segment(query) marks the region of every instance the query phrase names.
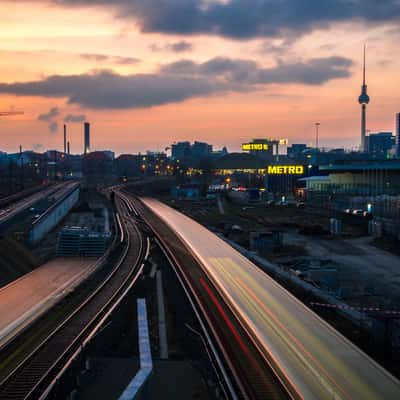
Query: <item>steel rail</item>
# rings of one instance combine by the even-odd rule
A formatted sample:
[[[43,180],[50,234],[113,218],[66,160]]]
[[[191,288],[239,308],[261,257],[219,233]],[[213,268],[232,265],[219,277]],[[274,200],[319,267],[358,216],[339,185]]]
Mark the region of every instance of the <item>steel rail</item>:
[[[233,361],[231,355],[227,353],[219,335],[214,329],[214,325],[209,316],[197,294],[198,289],[193,288],[190,282],[176,257],[167,242],[157,230],[159,224],[164,225],[165,223],[156,216],[157,224],[148,221],[142,214],[143,219],[158,238],[180,271],[183,280],[192,293],[201,310],[208,325],[213,338],[217,344],[225,362],[228,367],[230,372],[237,387],[237,396],[245,398],[265,398],[267,389],[272,398],[292,398],[293,395],[276,375],[275,372],[265,370],[262,380],[259,374],[252,376],[252,372],[248,370],[249,380],[242,376],[236,368],[237,364],[233,365]],[[254,355],[261,360],[264,365],[271,365],[265,363],[265,356],[264,355],[248,330],[241,320],[237,318],[237,314],[233,312],[230,304],[222,296],[221,298],[231,317],[240,328],[244,337],[248,340],[254,350]],[[180,241],[187,252],[197,264],[204,275],[212,286],[213,290],[217,290],[213,279],[210,279],[209,275],[202,266],[202,262],[180,238],[180,235],[175,232],[173,228],[166,224],[167,229],[177,238],[173,240],[173,247],[176,246],[177,241]],[[141,205],[142,209],[152,213],[138,198],[134,199]],[[257,387],[256,394],[252,393],[255,386]]]
[[[143,220],[153,233],[160,248],[174,271],[183,290],[193,310],[205,337],[205,340],[216,362],[216,367],[214,360],[210,359],[214,368],[218,367],[223,379],[225,386],[221,387],[225,397],[235,400],[239,398],[228,372],[224,364],[228,361],[228,365],[230,369],[230,373],[234,375],[235,383],[238,384],[243,393],[244,389],[240,382],[240,377],[235,372],[233,365],[230,364],[228,355],[224,352],[222,343],[218,337],[213,327],[211,320],[208,318],[207,313],[195,290],[190,283],[182,269],[179,262],[160,235],[154,228],[144,215],[139,213]],[[222,360],[220,353],[217,349],[217,345],[222,352],[224,360]],[[217,342],[216,345],[212,338]],[[209,355],[208,349],[206,350]]]
[[[111,252],[116,248],[117,244],[117,236],[123,236],[122,226],[120,222],[117,212],[114,218],[114,223],[118,224],[120,235],[115,235],[111,244],[104,254],[96,261],[93,268],[93,272],[101,268],[101,267],[105,262],[110,255]],[[8,341],[0,346],[0,352],[3,352],[7,348],[13,345],[13,341],[19,338],[19,336],[31,327],[28,325],[23,329],[22,329]],[[0,288],[0,292],[15,284],[17,282],[23,279],[25,275],[24,275],[19,278]],[[93,273],[89,273],[80,283],[80,285],[84,283],[91,275]],[[0,388],[2,383],[4,379],[0,381]],[[54,306],[58,304],[55,302]]]
[[[120,304],[125,297],[130,291],[132,289],[143,270],[145,262],[148,259],[150,251],[150,240],[147,236],[146,241],[146,252],[143,261],[140,266],[137,272],[124,291],[119,296],[114,302],[110,309],[106,313],[96,325],[89,335],[82,344],[73,354],[67,361],[62,369],[52,381],[40,397],[39,400],[44,400],[48,397],[51,392],[57,385],[62,378],[63,375],[68,369],[71,365],[91,342],[93,339],[99,332],[106,322],[110,317],[114,311]]]
[[[46,185],[38,185],[10,195],[0,198],[0,208],[2,208],[8,205],[9,204],[13,203],[29,196],[34,193],[45,189],[49,187],[50,183]]]
[[[139,251],[131,248],[131,236],[127,225],[123,226],[122,219],[118,220],[120,236],[125,229],[125,245],[117,264],[106,278],[86,300],[79,306],[40,343],[0,384],[0,399],[27,399],[38,398],[40,394],[40,389],[46,390],[45,384],[63,365],[67,357],[84,339],[95,322],[103,315],[105,310],[110,307],[118,294],[125,288],[144,256],[143,247],[143,239],[135,225],[131,224],[139,241]],[[126,271],[120,271],[128,257],[130,250],[135,252],[135,260],[133,268],[128,267]],[[112,280],[117,273],[127,272],[127,276],[123,277],[115,289]],[[102,306],[96,305],[95,300],[103,294],[108,298]],[[106,294],[107,290],[114,292]],[[89,309],[94,306],[94,310]]]
[[[198,297],[190,286],[187,280],[182,273],[175,258],[155,232],[154,231],[158,245],[174,271],[182,288],[183,288],[185,294],[190,303],[192,308],[199,323],[205,338],[201,337],[202,341],[204,341],[211,350],[217,364],[217,367],[211,357],[209,357],[215,371],[218,368],[223,377],[226,387],[221,386],[221,388],[224,393],[226,398],[230,398],[236,400],[237,398],[236,392],[230,379],[223,362],[211,338],[211,334],[207,328],[204,320],[205,317],[207,319],[204,308],[202,308]],[[206,347],[207,354],[210,356],[209,350]],[[204,318],[202,318],[200,314],[202,311]],[[210,324],[209,319],[206,323]],[[215,334],[214,330],[212,333]]]

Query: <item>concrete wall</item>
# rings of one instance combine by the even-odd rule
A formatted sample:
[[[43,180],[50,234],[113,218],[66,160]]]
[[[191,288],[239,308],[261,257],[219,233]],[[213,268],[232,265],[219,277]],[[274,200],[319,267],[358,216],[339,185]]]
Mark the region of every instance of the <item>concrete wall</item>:
[[[69,212],[79,200],[80,189],[78,184],[77,186],[73,188],[64,196],[56,203],[49,208],[42,216],[33,223],[29,235],[28,240],[31,245],[39,241],[59,223]]]

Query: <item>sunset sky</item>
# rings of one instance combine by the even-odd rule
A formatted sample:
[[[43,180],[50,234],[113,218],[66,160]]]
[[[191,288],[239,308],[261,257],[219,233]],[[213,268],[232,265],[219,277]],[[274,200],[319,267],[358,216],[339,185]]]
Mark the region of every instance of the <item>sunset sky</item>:
[[[350,148],[359,145],[360,107],[357,102],[362,78],[362,47],[367,45],[367,84],[371,101],[367,110],[367,128],[372,131],[394,131],[395,112],[400,112],[400,2],[396,0],[142,0],[55,0],[1,1],[0,28],[0,110],[21,109],[26,113],[21,116],[5,117],[0,119],[0,151],[16,152],[20,143],[28,150],[62,149],[62,124],[67,120],[72,152],[81,153],[83,148],[83,121],[92,122],[92,149],[111,149],[118,153],[133,153],[149,150],[162,150],[173,142],[181,140],[199,140],[211,142],[215,148],[227,146],[230,151],[238,150],[241,143],[255,137],[288,138],[290,143],[311,143],[314,139],[314,122],[320,122],[320,146]]]

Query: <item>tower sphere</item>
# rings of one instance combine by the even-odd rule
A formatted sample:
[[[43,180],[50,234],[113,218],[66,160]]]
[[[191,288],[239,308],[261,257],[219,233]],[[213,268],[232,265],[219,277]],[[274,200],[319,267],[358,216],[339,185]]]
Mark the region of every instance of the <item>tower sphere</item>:
[[[360,96],[359,96],[358,100],[359,104],[368,104],[370,100],[370,97],[368,95],[364,90]]]

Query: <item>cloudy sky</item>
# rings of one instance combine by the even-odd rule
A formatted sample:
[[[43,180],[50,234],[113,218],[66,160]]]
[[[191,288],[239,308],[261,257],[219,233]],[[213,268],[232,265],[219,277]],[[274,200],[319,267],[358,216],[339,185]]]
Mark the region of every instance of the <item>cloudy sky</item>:
[[[112,149],[119,153],[162,149],[178,140],[202,140],[237,151],[242,142],[255,137],[288,138],[291,143],[312,143],[314,139],[314,122],[320,122],[320,144],[327,147],[342,146],[349,148],[359,145],[360,113],[357,98],[360,92],[363,44],[367,45],[367,83],[371,100],[368,110],[367,128],[373,131],[394,130],[394,114],[400,111],[400,87],[399,82],[400,0],[112,0],[0,0],[0,111],[23,108],[25,115],[0,119],[0,151],[16,151],[20,143],[33,149],[62,148],[62,123],[67,123],[73,152],[82,152],[83,120],[92,122],[92,147],[96,149]]]

